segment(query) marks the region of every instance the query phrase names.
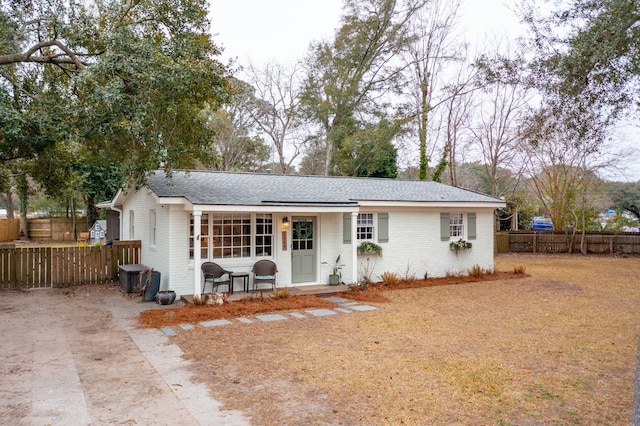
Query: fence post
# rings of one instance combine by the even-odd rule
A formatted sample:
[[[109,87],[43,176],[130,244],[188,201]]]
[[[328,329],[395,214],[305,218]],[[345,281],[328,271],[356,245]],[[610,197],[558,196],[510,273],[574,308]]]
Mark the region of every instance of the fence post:
[[[638,344],[636,364],[636,369],[634,390],[633,409],[632,407],[631,426],[636,426],[640,425],[640,338]]]

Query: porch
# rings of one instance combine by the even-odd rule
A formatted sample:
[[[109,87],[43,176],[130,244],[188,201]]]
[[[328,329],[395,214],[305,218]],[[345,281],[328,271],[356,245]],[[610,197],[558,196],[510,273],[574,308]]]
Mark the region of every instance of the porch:
[[[296,287],[287,287],[288,289],[289,295],[294,296],[305,295],[328,296],[349,291],[349,286],[344,284],[332,285],[325,285],[320,284],[316,285],[311,285]],[[273,291],[268,289],[245,292],[241,291],[236,291],[226,300],[231,301],[236,301],[251,297],[258,292],[262,292],[265,297],[273,297]],[[187,304],[192,304],[193,300],[193,295],[182,295],[181,300]],[[279,288],[278,291],[284,290],[284,288]]]

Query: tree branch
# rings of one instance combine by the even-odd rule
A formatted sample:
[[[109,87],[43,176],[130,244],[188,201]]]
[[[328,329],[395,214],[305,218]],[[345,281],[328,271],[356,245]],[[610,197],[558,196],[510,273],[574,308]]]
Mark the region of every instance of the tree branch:
[[[17,63],[23,63],[27,62],[38,63],[48,63],[57,65],[66,64],[70,64],[74,65],[79,69],[84,69],[88,64],[81,61],[79,57],[73,51],[57,40],[51,40],[53,41],[40,42],[33,46],[25,52],[5,55],[0,55],[0,65],[7,65]],[[35,53],[41,49],[56,46],[66,54],[62,56],[58,54],[52,55],[38,56],[34,56]]]

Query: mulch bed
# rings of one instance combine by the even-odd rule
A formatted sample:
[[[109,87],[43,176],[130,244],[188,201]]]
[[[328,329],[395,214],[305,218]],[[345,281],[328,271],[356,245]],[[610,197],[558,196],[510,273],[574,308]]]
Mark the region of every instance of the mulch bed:
[[[190,305],[177,308],[144,311],[140,314],[139,325],[144,328],[157,328],[188,323],[192,324],[204,321],[220,319],[229,319],[268,312],[291,311],[315,308],[333,308],[335,304],[321,297],[310,295],[302,295],[276,299],[270,298],[249,298],[226,303],[222,305]],[[421,280],[398,281],[392,284],[374,283],[368,286],[366,290],[361,287],[352,287],[350,291],[338,294],[341,297],[360,302],[375,303],[385,303],[390,301],[384,294],[385,291],[459,284],[525,277],[525,274],[518,274],[511,272],[496,272],[479,277],[463,276],[454,276]]]

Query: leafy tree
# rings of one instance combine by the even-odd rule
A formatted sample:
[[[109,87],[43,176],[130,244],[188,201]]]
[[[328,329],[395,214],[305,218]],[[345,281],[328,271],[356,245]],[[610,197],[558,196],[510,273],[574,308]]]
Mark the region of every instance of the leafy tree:
[[[352,137],[348,147],[344,146],[346,139],[365,129],[370,132],[381,121],[395,122],[398,118],[391,115],[387,104],[382,100],[384,94],[398,90],[400,65],[393,61],[394,56],[406,46],[409,40],[408,21],[418,8],[421,2],[408,1],[404,4],[394,0],[368,0],[364,1],[346,0],[345,6],[346,13],[332,43],[320,42],[312,45],[307,63],[307,71],[301,103],[304,114],[318,129],[317,140],[324,140],[325,165],[323,174],[349,174],[349,170],[340,167],[354,153]],[[381,125],[382,129],[388,130],[387,125]],[[399,130],[400,126],[392,126]]]
[[[343,140],[340,155],[337,161],[337,167],[344,175],[363,177],[374,177],[393,178],[397,177],[397,151],[392,142],[393,137],[398,134],[397,124],[390,123],[386,120],[382,120],[374,125],[370,125],[347,136]]]
[[[129,184],[144,182],[146,171],[162,167],[168,170],[179,167],[190,167],[199,160],[209,157],[209,131],[198,113],[207,105],[214,108],[228,97],[227,69],[216,60],[219,51],[210,38],[204,0],[170,0],[123,2],[113,0],[94,2],[39,0],[28,2],[15,0],[2,3],[0,10],[0,133],[0,158],[4,161],[20,161],[27,165],[24,170],[43,183],[51,194],[73,182],[73,160],[103,158],[119,165]]]
[[[634,99],[637,99],[637,89],[634,85],[640,73],[640,7],[637,0],[574,0],[565,8],[558,10],[548,17],[540,17],[529,3],[523,7],[527,12],[525,17],[533,32],[534,42],[541,55],[536,62],[539,71],[546,73],[547,81],[546,87],[559,94],[568,96],[573,101],[579,101],[575,108],[590,106],[606,108],[613,116]]]
[[[530,2],[522,2],[526,20],[529,24],[532,32],[531,48],[537,54],[533,64],[531,77],[542,92],[543,101],[533,117],[532,121],[558,120],[565,129],[564,134],[570,136],[574,144],[604,142],[610,128],[627,108],[638,100],[638,78],[640,74],[640,9],[637,0],[575,0],[549,16],[542,16]]]
[[[112,199],[123,184],[124,180],[121,169],[116,164],[108,165],[101,165],[93,163],[82,163],[75,166],[81,178],[80,187],[84,195],[87,208],[86,216],[89,224],[100,218],[100,213],[95,206],[99,202]]]
[[[640,182],[632,183],[620,183],[613,183],[609,186],[608,191],[612,199],[614,208],[622,211],[626,211],[634,215],[640,221]]]

